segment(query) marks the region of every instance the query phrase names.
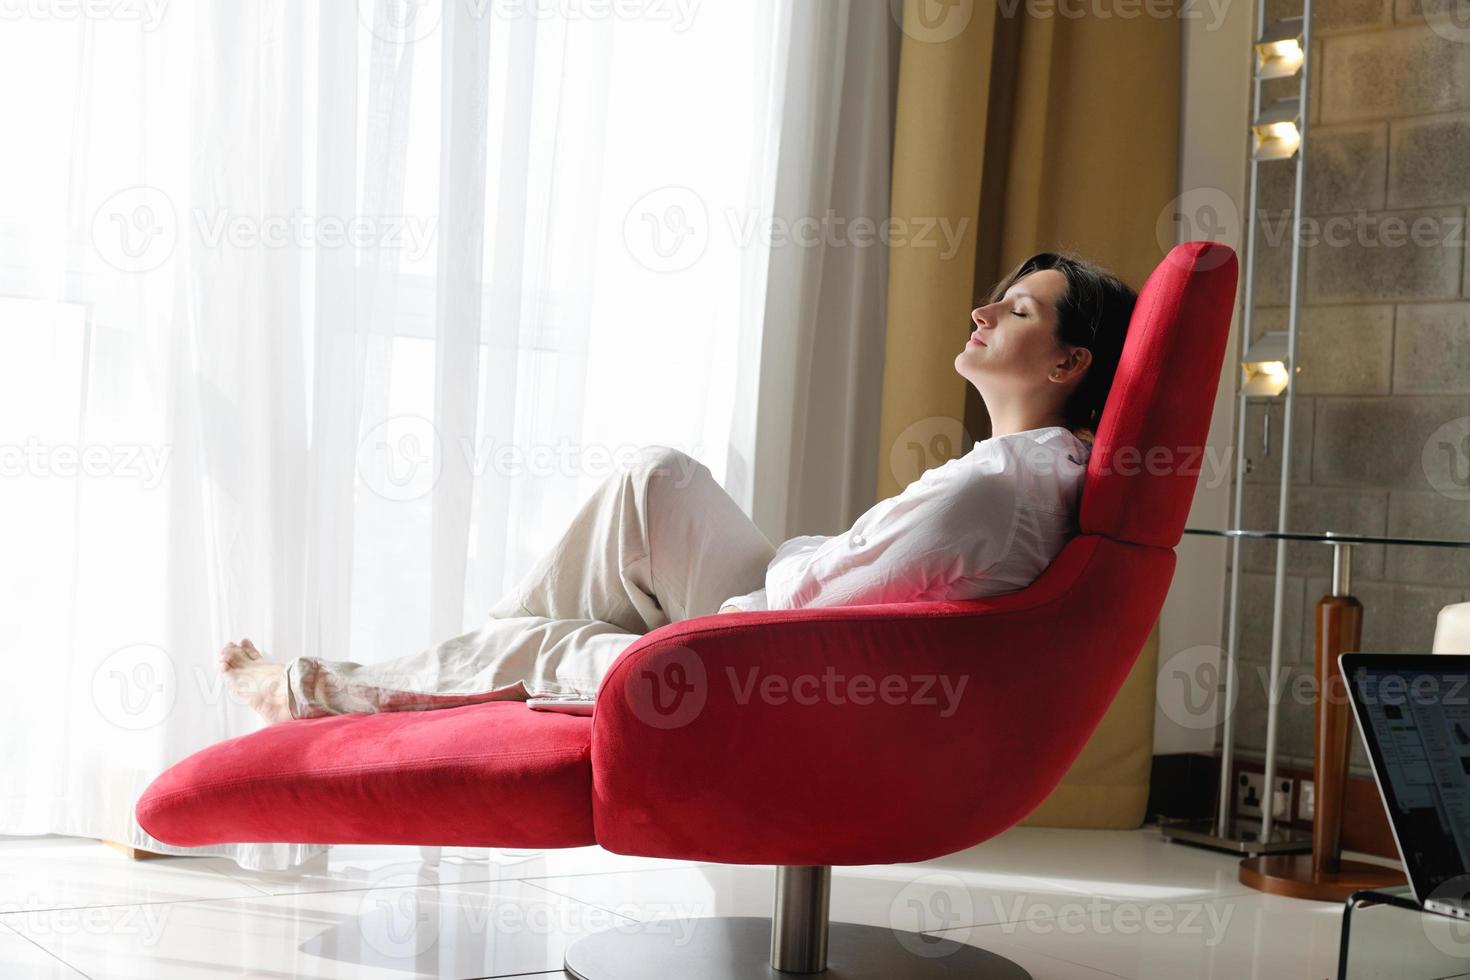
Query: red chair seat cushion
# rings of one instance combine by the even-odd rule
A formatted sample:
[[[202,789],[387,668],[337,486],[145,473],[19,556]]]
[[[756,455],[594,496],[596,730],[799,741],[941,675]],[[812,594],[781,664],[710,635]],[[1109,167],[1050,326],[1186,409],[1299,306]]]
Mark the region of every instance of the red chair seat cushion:
[[[148,788],[135,809],[140,826],[158,840],[181,847],[230,842],[361,843],[555,848],[595,844],[591,803],[590,718],[528,709],[523,702],[490,702],[448,709],[334,716],[285,722],[204,748],[169,769]]]

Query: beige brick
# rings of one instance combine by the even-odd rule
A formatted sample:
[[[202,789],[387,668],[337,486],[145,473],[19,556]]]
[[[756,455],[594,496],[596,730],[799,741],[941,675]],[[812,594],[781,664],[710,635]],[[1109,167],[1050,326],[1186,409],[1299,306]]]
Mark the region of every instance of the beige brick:
[[[1394,491],[1390,494],[1388,532],[1392,536],[1464,541],[1470,541],[1470,504],[1433,492]],[[1463,586],[1470,585],[1470,549],[1402,546],[1387,547],[1385,578],[1391,581]]]
[[[1395,7],[1395,20],[1402,22],[1411,22],[1418,21],[1426,15],[1442,15],[1453,14],[1458,10],[1457,5],[1461,0],[1397,0]]]
[[[1306,259],[1305,301],[1319,303],[1371,300],[1451,298],[1458,294],[1465,249],[1465,211],[1461,207],[1372,212],[1323,217],[1310,236],[1304,231],[1303,253]]]
[[[1451,471],[1451,465],[1464,466],[1464,459],[1452,460],[1446,454],[1425,451],[1429,442],[1444,425],[1470,415],[1470,396],[1394,396],[1386,397],[1317,397],[1313,442],[1313,480],[1318,485],[1433,491],[1438,487],[1456,486],[1461,475]]]
[[[1445,116],[1393,121],[1390,125],[1390,144],[1387,197],[1389,206],[1402,207],[1441,205],[1470,200],[1470,113]]]
[[[1324,38],[1322,122],[1326,123],[1398,117],[1470,109],[1470,45],[1460,44],[1433,31],[1426,24],[1412,24],[1390,30],[1338,35]]]
[[[1237,612],[1238,659],[1242,662],[1265,664],[1269,663],[1274,593],[1274,574],[1252,572],[1242,568],[1239,589],[1239,606]],[[1299,661],[1300,620],[1304,582],[1300,577],[1288,575],[1283,579],[1282,663],[1294,663]],[[1228,629],[1228,595],[1229,581],[1227,576],[1225,622]]]
[[[1258,212],[1258,220],[1255,230],[1255,252],[1254,259],[1255,273],[1253,303],[1258,306],[1281,306],[1289,303],[1291,249],[1290,245],[1292,234],[1289,214],[1279,210],[1269,211],[1262,209]],[[1302,249],[1301,260],[1304,271],[1307,249]],[[1264,166],[1287,166],[1278,161]]]
[[[1397,307],[1394,335],[1392,391],[1399,394],[1470,394],[1470,301],[1404,304]]]

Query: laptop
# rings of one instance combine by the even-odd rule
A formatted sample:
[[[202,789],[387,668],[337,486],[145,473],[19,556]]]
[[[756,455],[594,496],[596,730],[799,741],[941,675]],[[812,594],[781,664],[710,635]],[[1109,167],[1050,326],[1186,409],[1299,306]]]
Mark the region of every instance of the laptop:
[[[1415,899],[1427,910],[1470,920],[1470,654],[1390,654],[1351,652],[1339,655],[1338,660],[1390,823]]]

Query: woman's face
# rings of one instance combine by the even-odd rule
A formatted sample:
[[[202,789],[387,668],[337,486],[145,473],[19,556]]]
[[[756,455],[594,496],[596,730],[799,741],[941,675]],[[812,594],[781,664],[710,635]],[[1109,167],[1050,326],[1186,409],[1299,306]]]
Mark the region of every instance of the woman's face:
[[[1053,371],[1067,358],[1068,350],[1057,338],[1058,304],[1065,294],[1067,282],[1064,274],[1053,268],[1028,273],[1011,285],[1002,300],[972,310],[973,329],[964,349],[956,358],[956,370],[983,390],[999,385],[1028,387],[1047,382]]]

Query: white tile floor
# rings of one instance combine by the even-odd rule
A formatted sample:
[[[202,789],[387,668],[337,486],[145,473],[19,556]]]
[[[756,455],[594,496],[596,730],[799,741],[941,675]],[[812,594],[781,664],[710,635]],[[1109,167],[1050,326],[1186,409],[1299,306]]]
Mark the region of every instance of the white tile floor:
[[[770,914],[772,870],[630,858],[591,848],[545,852],[445,849],[438,864],[426,864],[416,848],[339,846],[296,874],[246,872],[223,858],[168,858],[136,862],[93,840],[0,837],[0,977],[80,978],[314,977],[410,978],[559,977],[565,944],[589,932],[651,918]],[[1341,906],[1265,897],[1238,884],[1230,857],[1161,841],[1153,828],[1124,832],[1017,828],[976,848],[924,864],[836,869],[831,914],[837,920],[936,933],[986,948],[1018,961],[1038,980],[1335,978]],[[1427,933],[1414,914],[1387,910],[1361,914],[1367,951],[1381,962],[1363,977],[1453,976],[1470,972],[1470,930]],[[1422,972],[1405,972],[1409,959],[1432,964]]]

